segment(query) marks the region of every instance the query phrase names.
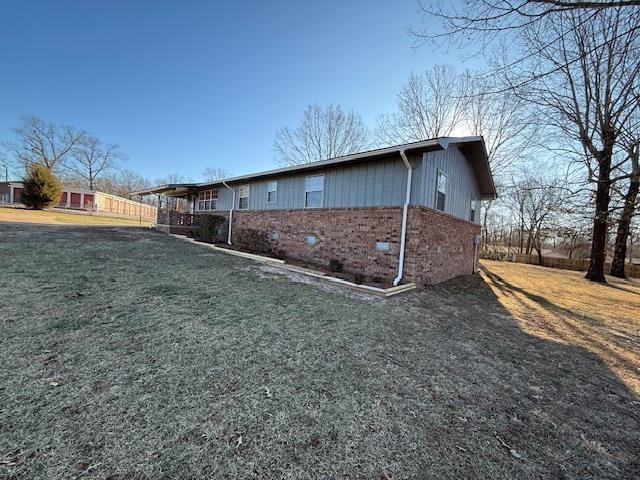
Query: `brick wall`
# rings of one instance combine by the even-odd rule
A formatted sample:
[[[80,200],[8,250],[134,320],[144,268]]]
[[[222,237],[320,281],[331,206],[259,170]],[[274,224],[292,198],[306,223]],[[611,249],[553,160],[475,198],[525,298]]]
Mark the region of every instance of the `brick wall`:
[[[474,237],[480,234],[481,227],[474,223],[462,220],[429,208],[416,206],[410,207],[405,255],[405,278],[420,284],[427,284],[438,283],[456,276],[473,273],[476,251],[474,243]]]
[[[265,231],[273,253],[280,257],[293,259],[317,266],[328,267],[330,260],[336,260],[342,263],[346,272],[359,273],[371,278],[378,277],[384,281],[395,278],[398,257],[401,226],[401,208],[354,208],[348,209],[269,210],[253,211],[234,211],[232,233],[244,228]],[[376,250],[376,242],[388,243],[388,251]]]
[[[401,230],[402,208],[396,207],[374,208],[314,209],[300,210],[265,210],[233,211],[232,241],[237,247],[244,234],[240,230],[249,229],[260,231],[268,243],[271,253],[281,258],[297,260],[313,266],[328,267],[331,260],[337,260],[343,264],[345,272],[360,273],[370,279],[374,279],[390,285],[397,272]],[[424,284],[437,283],[456,276],[473,272],[475,251],[474,236],[480,233],[480,226],[425,207],[411,206],[409,212],[409,217],[405,255],[404,280]],[[190,227],[186,225],[172,225],[171,232],[185,234]],[[221,226],[220,241],[226,240],[228,221]],[[384,243],[388,250],[377,249],[377,243]],[[228,218],[228,211],[214,213]]]

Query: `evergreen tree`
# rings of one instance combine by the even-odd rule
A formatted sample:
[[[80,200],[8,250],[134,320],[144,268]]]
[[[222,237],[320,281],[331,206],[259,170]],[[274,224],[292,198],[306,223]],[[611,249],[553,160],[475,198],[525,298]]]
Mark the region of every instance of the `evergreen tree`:
[[[59,202],[62,192],[62,185],[55,175],[47,168],[41,164],[30,164],[27,169],[27,174],[23,181],[24,185],[21,195],[21,201],[25,206],[39,210],[56,204]]]

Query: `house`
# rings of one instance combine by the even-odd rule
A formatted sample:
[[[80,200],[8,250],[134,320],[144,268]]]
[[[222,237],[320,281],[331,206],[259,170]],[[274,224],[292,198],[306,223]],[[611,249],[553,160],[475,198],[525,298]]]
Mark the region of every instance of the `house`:
[[[383,283],[396,285],[400,282],[433,283],[476,271],[480,234],[480,201],[497,197],[482,137],[446,137],[363,152],[322,161],[204,183],[169,184],[135,192],[142,195],[157,194],[186,199],[189,203],[189,215],[165,210],[159,213],[156,228],[165,232],[185,234],[196,228],[202,215],[213,214],[226,217],[225,233],[229,244],[251,250],[251,245],[239,241],[247,230],[261,232],[273,255],[325,268],[339,264],[343,269]]]
[[[121,197],[99,191],[64,187],[58,205],[54,208],[59,208],[101,213],[107,213],[122,216],[127,216],[151,220],[155,219],[157,215],[155,206],[145,204]],[[0,182],[0,203],[20,205],[23,186],[22,182]]]

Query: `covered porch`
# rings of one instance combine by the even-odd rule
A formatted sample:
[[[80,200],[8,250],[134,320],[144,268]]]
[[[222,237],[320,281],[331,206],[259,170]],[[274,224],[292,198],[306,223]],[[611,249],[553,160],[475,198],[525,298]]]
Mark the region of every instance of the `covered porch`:
[[[157,196],[157,212],[155,224],[156,229],[168,233],[179,234],[186,235],[197,230],[200,224],[201,214],[194,213],[193,198],[196,192],[196,183],[182,183],[180,184],[168,184],[134,192],[135,195],[145,196],[149,195],[153,195]]]

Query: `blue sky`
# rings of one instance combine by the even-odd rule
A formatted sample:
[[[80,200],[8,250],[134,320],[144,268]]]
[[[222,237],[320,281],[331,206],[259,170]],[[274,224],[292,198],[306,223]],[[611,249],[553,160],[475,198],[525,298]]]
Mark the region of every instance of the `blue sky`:
[[[419,71],[437,63],[453,63],[459,58],[456,53],[433,52],[429,47],[414,49],[406,27],[419,24],[421,18],[415,0],[269,1],[66,1],[3,0],[0,5],[0,140],[11,140],[13,127],[27,114],[88,130],[107,142],[119,143],[130,158],[125,166],[153,179],[176,171],[198,181],[205,166],[223,167],[236,175],[274,167],[273,139],[276,130],[285,125],[296,126],[307,104],[338,104],[361,113],[366,122],[372,125],[377,113],[392,110],[398,90],[411,71]]]

